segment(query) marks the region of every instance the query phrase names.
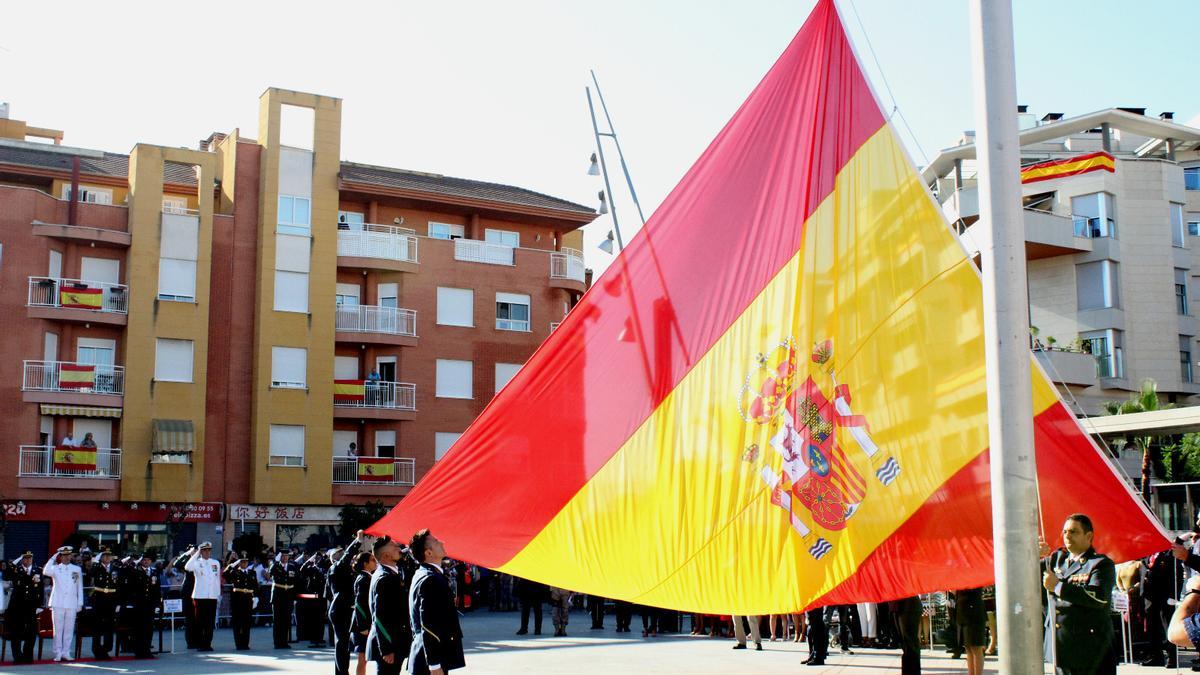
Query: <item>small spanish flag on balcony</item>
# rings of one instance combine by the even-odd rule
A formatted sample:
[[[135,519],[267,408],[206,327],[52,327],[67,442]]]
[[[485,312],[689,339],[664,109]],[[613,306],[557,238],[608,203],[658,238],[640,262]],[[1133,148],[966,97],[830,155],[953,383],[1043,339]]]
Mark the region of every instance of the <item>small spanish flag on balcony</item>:
[[[334,399],[335,403],[349,402],[361,402],[365,401],[365,380],[335,380],[334,385]]]
[[[56,471],[96,471],[96,449],[61,446],[54,450],[53,466]]]
[[[60,305],[65,308],[70,308],[94,310],[102,309],[103,295],[103,290],[99,288],[74,288],[62,287],[60,291]]]
[[[1021,171],[1021,183],[1029,183],[1065,177],[1101,170],[1115,173],[1115,161],[1112,155],[1101,151],[1065,159],[1042,162],[1024,167]]]
[[[390,482],[394,480],[395,470],[395,459],[390,457],[359,457],[357,460],[358,464],[357,475],[359,481],[367,481]]]
[[[95,381],[95,365],[68,364],[61,364],[59,368],[59,386],[63,389],[89,389],[94,387]]]

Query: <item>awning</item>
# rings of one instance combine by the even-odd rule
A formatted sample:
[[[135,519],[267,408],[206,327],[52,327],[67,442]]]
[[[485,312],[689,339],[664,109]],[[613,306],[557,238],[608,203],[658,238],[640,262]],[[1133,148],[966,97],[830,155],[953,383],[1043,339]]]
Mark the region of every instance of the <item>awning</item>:
[[[80,406],[49,404],[41,404],[40,411],[42,415],[48,415],[86,417],[119,418],[122,416],[122,408],[111,408]]]
[[[153,429],[153,453],[192,453],[195,447],[193,422],[189,420],[173,420],[155,419]]]

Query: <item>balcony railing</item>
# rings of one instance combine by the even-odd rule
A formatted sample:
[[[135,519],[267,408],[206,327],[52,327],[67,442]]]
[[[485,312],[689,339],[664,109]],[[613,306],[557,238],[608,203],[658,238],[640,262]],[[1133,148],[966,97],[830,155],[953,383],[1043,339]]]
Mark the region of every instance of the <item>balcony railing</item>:
[[[95,448],[91,449],[72,447],[57,448],[49,446],[20,446],[20,458],[17,476],[26,477],[50,477],[115,479],[121,477],[121,449]]]
[[[411,411],[416,411],[416,385],[411,383],[364,380],[335,380],[334,405],[340,407],[393,409]]]
[[[339,305],[336,309],[336,331],[378,333],[416,337],[416,312],[412,310],[370,305]]]
[[[78,309],[100,312],[127,314],[128,287],[120,284],[74,279],[61,279],[46,277],[29,277],[28,288],[27,306]]]
[[[338,229],[338,256],[372,258],[418,263],[418,239],[408,229],[376,224],[363,224],[360,229]]]
[[[572,249],[565,248],[560,252],[551,253],[550,260],[550,279],[568,279],[581,282],[585,281],[585,266],[582,252]]]
[[[124,395],[124,368],[120,366],[87,364],[72,362],[44,361],[24,361],[24,373],[22,389],[28,391]]]
[[[499,265],[514,266],[514,248],[506,245],[489,243],[484,241],[465,239],[455,239],[455,259],[460,261],[475,262]]]
[[[334,457],[333,462],[333,484],[385,485],[411,486],[415,484],[415,458],[389,458],[391,462],[380,461],[382,458]]]

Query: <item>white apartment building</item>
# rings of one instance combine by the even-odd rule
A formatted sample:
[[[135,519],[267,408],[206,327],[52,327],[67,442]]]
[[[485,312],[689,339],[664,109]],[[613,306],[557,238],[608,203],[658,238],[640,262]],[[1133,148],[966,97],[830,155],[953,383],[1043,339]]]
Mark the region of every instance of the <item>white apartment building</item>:
[[[1140,108],[1113,108],[1071,118],[1053,112],[1038,119],[1023,106],[1019,109],[1022,167],[1104,151],[1113,156],[1112,171],[1100,170],[1023,183],[1024,221],[1029,287],[1030,321],[1039,360],[1078,415],[1101,415],[1105,401],[1126,399],[1147,378],[1155,380],[1162,400],[1181,406],[1200,404],[1200,284],[1200,128],[1174,123],[1172,112],[1149,118]],[[956,145],[941,152],[922,173],[973,255],[988,238],[988,223],[979,216],[973,132],[967,132]]]

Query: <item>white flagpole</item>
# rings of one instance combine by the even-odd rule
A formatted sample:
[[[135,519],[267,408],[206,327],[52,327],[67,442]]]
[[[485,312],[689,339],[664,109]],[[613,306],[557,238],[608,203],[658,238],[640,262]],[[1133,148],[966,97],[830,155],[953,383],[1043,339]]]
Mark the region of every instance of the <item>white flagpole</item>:
[[[972,61],[975,86],[976,149],[980,174],[979,193],[980,217],[990,223],[990,239],[982,250],[983,297],[997,609],[999,632],[999,672],[1014,675],[1043,674],[1041,604],[1041,577],[1039,573],[1036,468],[1033,440],[1027,287],[1016,105],[1015,64],[1011,0],[971,0]]]

